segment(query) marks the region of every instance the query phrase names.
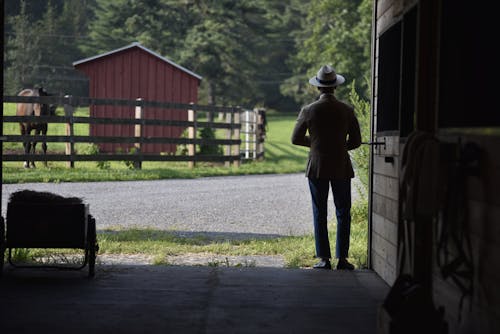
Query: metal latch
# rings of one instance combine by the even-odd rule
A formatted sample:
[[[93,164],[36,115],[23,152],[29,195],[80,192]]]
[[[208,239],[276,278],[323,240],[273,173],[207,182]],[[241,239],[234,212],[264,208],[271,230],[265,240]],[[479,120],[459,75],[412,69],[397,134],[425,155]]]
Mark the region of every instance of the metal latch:
[[[386,144],[385,140],[383,141],[367,142],[363,142],[360,144],[369,145],[375,146],[382,145],[383,145],[385,149]]]

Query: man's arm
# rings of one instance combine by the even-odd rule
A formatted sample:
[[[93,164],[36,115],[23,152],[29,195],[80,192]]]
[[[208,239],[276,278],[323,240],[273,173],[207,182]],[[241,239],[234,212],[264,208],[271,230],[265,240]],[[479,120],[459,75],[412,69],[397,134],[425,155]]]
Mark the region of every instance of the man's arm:
[[[299,115],[297,120],[292,134],[292,139],[291,137],[292,144],[297,145],[303,146],[310,147],[311,141],[310,142],[310,137],[306,135],[307,131],[307,125],[305,119],[305,113],[303,108],[299,114]]]
[[[358,148],[361,144],[361,135],[359,123],[356,117],[352,111],[352,119],[350,123],[348,135],[347,146],[347,150],[352,150]]]

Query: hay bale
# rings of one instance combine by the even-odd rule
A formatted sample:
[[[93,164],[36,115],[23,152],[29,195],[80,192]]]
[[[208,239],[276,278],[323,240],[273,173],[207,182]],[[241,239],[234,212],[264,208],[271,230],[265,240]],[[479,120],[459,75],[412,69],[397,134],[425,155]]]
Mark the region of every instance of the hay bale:
[[[75,204],[83,204],[83,199],[76,197],[65,197],[49,192],[44,192],[29,190],[21,190],[11,194],[9,198],[9,202],[14,203],[21,203],[19,202],[27,203],[42,204],[46,203]]]

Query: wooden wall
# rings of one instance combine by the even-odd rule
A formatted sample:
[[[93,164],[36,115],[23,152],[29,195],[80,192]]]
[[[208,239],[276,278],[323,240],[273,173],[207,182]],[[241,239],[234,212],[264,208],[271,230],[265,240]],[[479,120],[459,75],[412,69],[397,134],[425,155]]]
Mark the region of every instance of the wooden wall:
[[[500,144],[500,129],[496,135],[452,135],[442,135],[440,139],[444,142],[456,143],[460,140],[462,144],[470,142],[477,144],[480,151],[478,175],[469,175],[462,179],[466,187],[462,194],[465,198],[465,204],[461,207],[451,207],[452,210],[466,210],[464,241],[461,246],[470,257],[472,266],[472,295],[468,295],[464,298],[462,308],[459,307],[462,293],[451,277],[444,279],[440,269],[434,261],[433,276],[434,301],[437,306],[444,306],[446,319],[450,329],[450,333],[500,333],[500,290],[497,285],[500,280],[500,225],[499,221],[500,213],[500,156],[498,155]],[[455,247],[450,243],[448,249],[451,260],[459,255]],[[435,235],[434,252],[434,257],[439,256],[437,243],[439,235]],[[470,239],[471,251],[469,255],[466,239]],[[468,280],[460,280],[466,286],[470,285]],[[463,270],[467,267],[462,265],[459,269]],[[447,179],[448,183],[457,181]],[[439,224],[444,223],[441,219]]]
[[[375,150],[373,162],[372,227],[371,257],[373,269],[389,284],[393,283],[396,277],[398,221],[399,178],[399,138],[395,136],[378,136],[376,141],[386,141],[386,146],[378,146]]]
[[[385,145],[375,145],[373,160],[373,173],[371,231],[371,258],[372,268],[389,284],[393,283],[397,275],[397,241],[398,229],[397,225],[399,214],[398,206],[399,194],[399,176],[401,144],[398,127],[387,131],[376,131],[379,113],[384,111],[377,111],[378,97],[378,87],[379,39],[381,35],[399,21],[407,9],[415,5],[416,1],[398,1],[382,0],[375,3],[376,26],[373,57],[374,64],[373,111],[375,133],[373,139],[377,142],[385,142]]]
[[[439,27],[442,23],[432,10],[439,6],[431,0],[412,1],[380,0],[375,2],[376,30],[374,36],[374,48],[373,113],[375,129],[374,141],[385,142],[386,146],[377,146],[374,150],[371,225],[371,259],[373,269],[388,283],[392,285],[397,275],[397,248],[398,238],[400,158],[404,148],[405,138],[397,131],[377,131],[377,120],[385,110],[377,110],[378,100],[378,74],[380,36],[403,17],[410,8],[417,4],[420,12],[417,26],[419,37],[417,53],[416,102],[421,105],[416,109],[417,127],[436,132],[441,143],[451,143],[459,147],[468,142],[476,143],[481,153],[477,173],[463,177],[465,189],[457,195],[464,196],[462,204],[443,203],[452,211],[464,210],[466,228],[463,232],[463,248],[471,261],[472,294],[465,297],[460,309],[462,292],[450,277],[445,278],[435,259],[444,251],[439,242],[439,229],[444,222],[443,217],[439,217],[432,244],[433,254],[432,282],[435,307],[443,307],[450,333],[500,333],[500,290],[498,284],[500,277],[500,131],[498,124],[490,122],[497,108],[490,103],[492,94],[483,87],[492,88],[483,79],[484,84],[474,91],[475,95],[459,94],[458,106],[468,103],[475,105],[479,98],[480,106],[487,105],[487,111],[481,107],[482,117],[471,116],[475,111],[469,107],[461,112],[461,118],[457,117],[458,110],[442,104],[436,82],[462,86],[461,82],[446,81],[436,68],[444,62],[458,62],[452,47],[451,54],[434,52],[442,49],[433,43],[439,40]],[[439,0],[439,4],[453,8],[467,18],[467,30],[474,40],[482,38],[491,42],[495,30],[488,27],[495,22],[492,4],[482,7],[463,0]],[[495,58],[489,50],[491,43],[476,42],[484,55],[482,68],[493,68],[497,65],[490,60]],[[438,129],[439,125],[451,120],[472,119],[477,123],[461,123],[456,128]],[[442,181],[448,188],[456,184],[457,180],[449,179],[450,173],[445,173]],[[441,151],[442,166],[447,164],[449,152]],[[459,253],[451,246],[448,250],[451,259]],[[462,227],[452,226],[451,231],[460,232]],[[464,55],[460,64],[470,63]],[[476,52],[469,51],[466,56],[476,56]],[[470,240],[470,255],[465,240]],[[457,42],[462,41],[461,35],[457,33]],[[429,78],[438,79],[430,85]],[[468,279],[461,279],[467,287]],[[464,87],[465,92],[470,92],[470,87]],[[491,30],[491,36],[483,34]],[[427,20],[429,24],[421,25]]]
[[[185,103],[198,103],[198,88],[200,79],[160,58],[138,46],[134,46],[76,65],[77,69],[85,73],[89,78],[89,95],[94,98],[133,100],[140,97],[144,100]],[[135,107],[109,106],[91,106],[90,113],[92,117],[133,118],[135,114]],[[134,127],[126,125],[105,125],[99,124],[90,126],[90,133],[94,136],[134,136]],[[182,110],[155,108],[143,108],[144,118],[151,119],[176,120],[187,121],[187,112]],[[180,127],[162,126],[145,126],[144,135],[148,137],[179,137],[185,129]],[[177,146],[173,144],[145,144],[142,148],[143,153],[175,152]],[[123,144],[104,143],[99,145],[102,152],[115,152],[120,148],[126,152],[131,146]]]

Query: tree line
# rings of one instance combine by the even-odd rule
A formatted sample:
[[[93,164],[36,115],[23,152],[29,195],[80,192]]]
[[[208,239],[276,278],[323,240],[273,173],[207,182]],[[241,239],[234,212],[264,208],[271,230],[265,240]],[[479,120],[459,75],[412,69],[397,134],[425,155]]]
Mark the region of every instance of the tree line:
[[[106,52],[137,42],[202,76],[200,91],[200,102],[209,104],[259,106],[280,111],[297,111],[300,105],[310,102],[316,93],[307,83],[322,64],[330,64],[346,77],[354,91],[365,100],[369,98],[371,20],[372,0],[317,0],[309,2],[298,0],[281,1],[275,0],[89,0],[20,0],[5,3],[4,70],[4,94],[15,94],[24,87],[43,86],[46,90],[57,94],[88,95],[88,80],[71,66],[74,61]],[[348,98],[351,89],[339,90],[340,97]]]

